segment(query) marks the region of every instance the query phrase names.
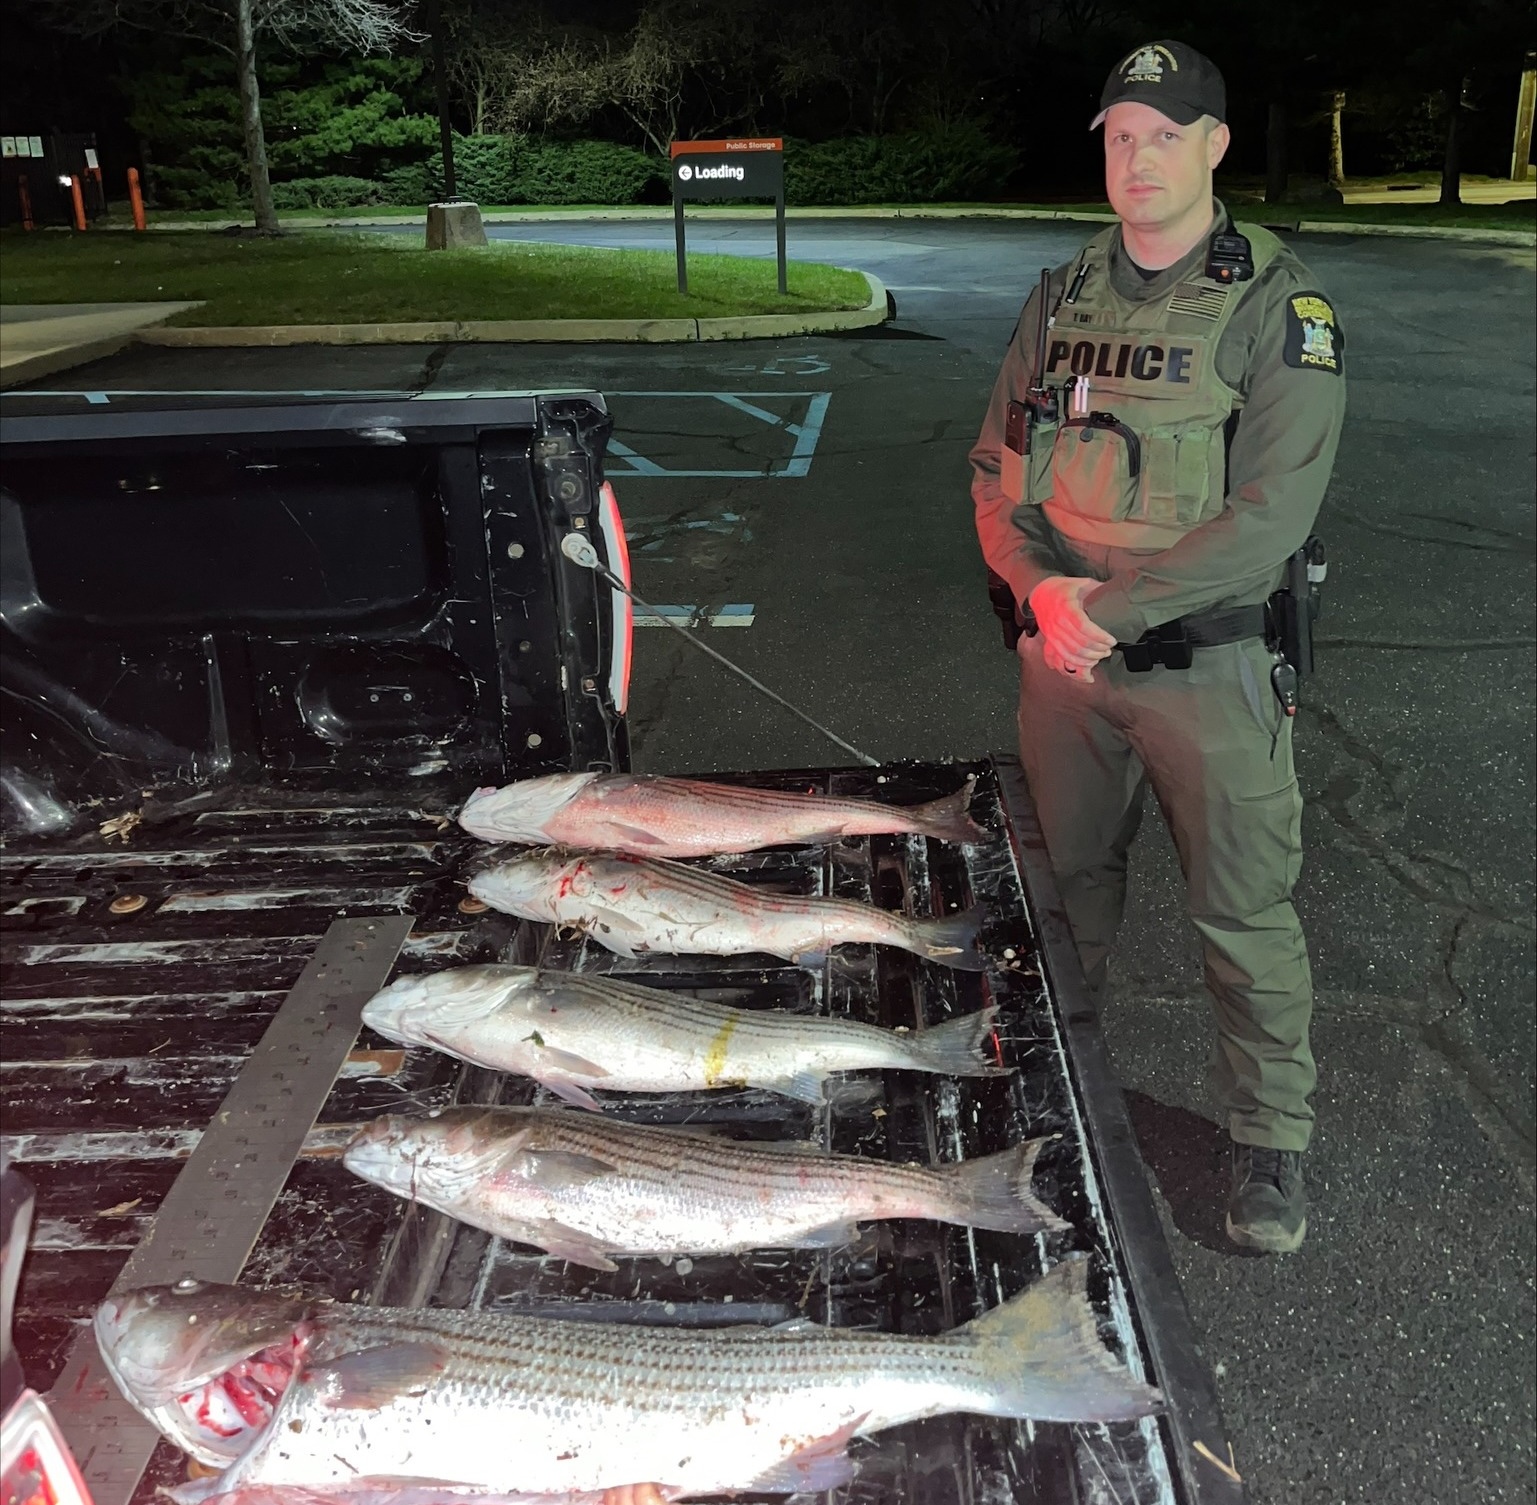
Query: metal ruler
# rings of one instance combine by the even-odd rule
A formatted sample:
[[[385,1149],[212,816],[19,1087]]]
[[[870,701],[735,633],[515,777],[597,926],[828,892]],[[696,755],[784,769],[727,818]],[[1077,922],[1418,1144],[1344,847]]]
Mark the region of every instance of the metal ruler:
[[[329,927],[156,1212],[151,1229],[128,1260],[113,1287],[116,1291],[192,1278],[230,1284],[238,1278],[356,1038],[363,1004],[385,983],[414,920],[411,915],[337,919]],[[160,1434],[125,1400],[102,1361],[92,1329],[78,1336],[48,1400],[98,1505],[129,1505]]]

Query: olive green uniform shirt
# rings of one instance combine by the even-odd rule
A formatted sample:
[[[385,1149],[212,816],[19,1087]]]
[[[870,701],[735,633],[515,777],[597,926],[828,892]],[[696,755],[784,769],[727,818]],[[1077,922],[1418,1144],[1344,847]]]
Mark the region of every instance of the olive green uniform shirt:
[[[1085,613],[1120,642],[1135,642],[1148,629],[1180,616],[1216,608],[1260,603],[1279,586],[1285,560],[1301,546],[1313,527],[1333,466],[1344,414],[1343,333],[1336,324],[1336,369],[1296,363],[1301,324],[1291,300],[1318,289],[1301,262],[1285,247],[1246,287],[1216,350],[1217,374],[1244,399],[1227,458],[1227,482],[1223,511],[1164,549],[1130,549],[1088,544],[1062,537],[1034,504],[1015,504],[1004,496],[999,476],[1007,404],[1025,399],[1035,353],[1039,288],[1028,299],[1008,348],[978,440],[970,454],[977,531],[988,566],[1007,581],[1021,607],[1039,581],[1053,575],[1089,576],[1105,582],[1085,596]],[[1116,231],[1108,271],[1114,292],[1137,304],[1168,297],[1177,284],[1203,273],[1209,236],[1178,263],[1147,279],[1131,262]],[[1074,263],[1069,261],[1051,276],[1051,299],[1055,306]],[[1229,216],[1219,202],[1213,232],[1229,228]]]

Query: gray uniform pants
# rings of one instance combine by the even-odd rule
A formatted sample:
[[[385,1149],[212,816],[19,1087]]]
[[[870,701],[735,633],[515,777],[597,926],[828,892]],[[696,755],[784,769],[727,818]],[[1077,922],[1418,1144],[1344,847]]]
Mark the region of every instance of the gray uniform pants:
[[[1021,640],[1020,751],[1048,850],[1091,987],[1100,988],[1124,907],[1128,850],[1140,824],[1146,787],[1150,783],[1178,848],[1191,916],[1204,946],[1206,982],[1214,1001],[1217,1039],[1211,1062],[1211,1083],[1234,1140],[1295,1151],[1306,1148],[1314,1119],[1309,1100],[1317,1078],[1307,1036],[1313,995],[1306,946],[1290,896],[1300,867],[1301,799],[1293,765],[1290,721],[1282,716],[1268,681],[1272,657],[1258,640],[1195,651],[1191,669],[1128,673],[1118,653],[1096,666],[1092,685],[1045,667],[1040,636]]]

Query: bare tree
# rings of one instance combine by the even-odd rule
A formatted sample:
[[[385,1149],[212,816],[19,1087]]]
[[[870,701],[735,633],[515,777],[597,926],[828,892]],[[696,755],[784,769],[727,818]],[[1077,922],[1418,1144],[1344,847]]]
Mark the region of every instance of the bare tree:
[[[472,135],[486,134],[501,129],[518,131],[547,121],[565,87],[567,75],[576,73],[575,59],[563,57],[563,34],[550,26],[538,4],[509,6],[461,0],[443,11],[448,45],[446,61],[449,80],[469,117]]]
[[[663,156],[682,129],[722,128],[753,114],[762,93],[762,83],[743,92],[742,84],[753,77],[752,5],[731,12],[706,0],[643,0],[629,30],[617,36],[590,29],[552,24],[536,13],[527,14],[516,26],[486,29],[459,45],[460,89],[493,127],[518,131],[538,131],[583,123],[604,110],[618,110],[650,149]]]
[[[446,60],[449,81],[469,115],[471,135],[481,135],[493,130],[493,121],[504,100],[514,92],[523,73],[523,55],[517,47],[501,37],[479,29],[471,32],[451,24],[450,43]]]
[[[896,98],[909,82],[914,57],[927,39],[923,31],[903,24],[908,19],[887,6],[869,7],[851,0],[828,0],[808,13],[785,47],[780,64],[780,88],[787,96],[820,88],[832,88],[844,98],[847,128],[881,132],[887,128]]]
[[[691,82],[726,55],[740,18],[728,15],[723,7],[708,5],[707,0],[645,0],[633,28],[620,45],[606,47],[598,65],[602,91],[619,108],[651,148],[666,157],[670,142],[677,139]],[[712,127],[725,123],[717,117],[707,123]]]
[[[260,232],[278,233],[279,225],[272,198],[262,117],[257,60],[257,39],[265,34],[286,51],[300,52],[327,45],[355,53],[386,52],[403,40],[420,40],[404,23],[403,5],[394,0],[84,0],[54,0],[50,10],[60,28],[91,35],[119,28],[175,35],[207,45],[231,57],[235,63],[255,225]]]
[[[508,55],[509,84],[497,103],[494,121],[500,128],[521,131],[546,131],[565,124],[581,124],[611,102],[603,72],[605,52],[601,43],[573,36],[554,35],[534,40]]]

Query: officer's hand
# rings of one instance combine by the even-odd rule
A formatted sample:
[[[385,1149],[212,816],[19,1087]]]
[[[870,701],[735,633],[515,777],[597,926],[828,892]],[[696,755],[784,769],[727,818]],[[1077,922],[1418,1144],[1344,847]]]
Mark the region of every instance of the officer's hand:
[[[1084,612],[1082,603],[1085,595],[1101,583],[1091,578],[1058,576],[1046,579],[1036,586],[1028,598],[1044,641],[1044,657],[1048,666],[1060,672],[1076,674],[1092,683],[1092,666],[1109,656],[1115,645],[1114,637],[1094,623]]]
[[[1081,660],[1069,661],[1047,642],[1043,647],[1043,660],[1047,667],[1070,678],[1079,683],[1090,684],[1095,682],[1092,667],[1083,664]]]

